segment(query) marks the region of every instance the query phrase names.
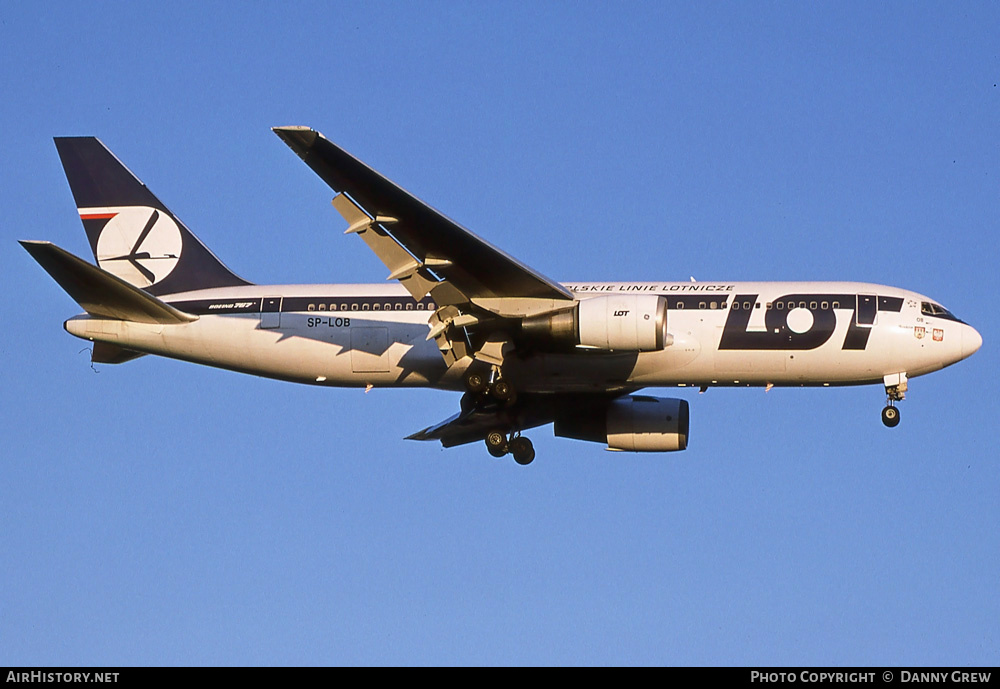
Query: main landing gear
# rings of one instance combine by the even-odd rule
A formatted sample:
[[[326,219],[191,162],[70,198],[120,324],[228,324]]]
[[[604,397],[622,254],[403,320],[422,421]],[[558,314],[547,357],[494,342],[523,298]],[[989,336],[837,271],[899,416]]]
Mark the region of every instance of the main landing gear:
[[[463,397],[462,404],[463,411],[486,408],[496,405],[496,413],[503,418],[516,402],[516,392],[511,384],[502,377],[500,367],[495,365],[489,368],[477,365],[465,373],[464,381],[467,392]],[[536,458],[532,442],[518,432],[511,432],[509,436],[505,430],[497,429],[486,434],[485,441],[488,452],[493,456],[498,458],[510,454],[519,465],[528,465]]]
[[[495,457],[502,457],[507,454],[511,454],[516,462],[521,465],[531,464],[535,457],[535,453],[532,442],[526,437],[517,434],[509,439],[503,431],[493,430],[486,436],[485,441],[488,452]]]
[[[895,403],[904,399],[907,388],[907,379],[905,373],[891,375],[885,376],[884,380],[887,399],[887,405],[882,411],[881,415],[883,424],[887,427],[891,428],[897,426],[900,421],[900,414],[898,409],[896,408]]]
[[[502,378],[498,367],[494,367],[491,371],[476,369],[468,371],[465,375],[464,380],[467,391],[477,396],[484,403],[492,400],[507,406],[512,405],[516,398],[516,392],[509,382]]]

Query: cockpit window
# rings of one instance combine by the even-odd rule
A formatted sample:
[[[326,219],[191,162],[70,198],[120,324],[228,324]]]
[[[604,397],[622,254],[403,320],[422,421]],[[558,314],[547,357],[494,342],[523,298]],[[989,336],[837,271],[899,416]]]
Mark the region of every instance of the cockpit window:
[[[958,322],[962,322],[944,307],[938,304],[930,302],[921,302],[921,313],[926,316],[930,316]]]

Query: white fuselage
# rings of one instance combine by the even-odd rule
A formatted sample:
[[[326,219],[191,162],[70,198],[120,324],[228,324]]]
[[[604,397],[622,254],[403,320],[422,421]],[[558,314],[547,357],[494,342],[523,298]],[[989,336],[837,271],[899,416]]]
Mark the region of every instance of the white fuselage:
[[[927,314],[928,297],[901,289],[866,283],[820,282],[575,283],[564,284],[578,298],[638,294],[664,295],[668,301],[667,326],[670,340],[662,350],[649,352],[612,352],[578,349],[569,353],[539,353],[505,362],[505,373],[520,390],[546,392],[632,389],[663,386],[834,385],[881,383],[888,374],[924,375],[960,360],[977,350],[982,340],[974,329],[951,316]],[[416,303],[401,285],[254,285],[167,295],[163,300],[200,318],[195,322],[171,325],[102,320],[83,315],[67,320],[66,330],[80,337],[129,349],[288,381],[331,386],[411,386],[462,389],[461,370],[447,369],[435,342],[427,340],[428,320],[436,306],[428,299]]]

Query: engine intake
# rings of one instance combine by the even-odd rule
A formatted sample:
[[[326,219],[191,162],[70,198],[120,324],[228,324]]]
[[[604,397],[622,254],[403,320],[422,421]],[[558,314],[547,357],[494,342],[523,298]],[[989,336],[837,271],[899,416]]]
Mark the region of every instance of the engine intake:
[[[573,308],[555,313],[524,319],[521,325],[521,333],[532,340],[549,342],[564,346],[582,346],[611,351],[660,351],[670,344],[672,339],[667,332],[667,302],[665,297],[656,295],[610,295],[582,299]]]

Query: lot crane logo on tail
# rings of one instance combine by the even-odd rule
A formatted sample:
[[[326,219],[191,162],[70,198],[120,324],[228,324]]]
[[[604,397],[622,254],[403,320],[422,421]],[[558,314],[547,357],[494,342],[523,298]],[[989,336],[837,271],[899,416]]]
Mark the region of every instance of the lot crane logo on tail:
[[[176,223],[168,214],[147,206],[128,206],[111,208],[79,208],[80,215],[85,224],[97,223],[99,234],[95,253],[99,266],[105,270],[137,287],[144,288],[162,280],[172,272],[179,261],[183,244],[181,233]]]

